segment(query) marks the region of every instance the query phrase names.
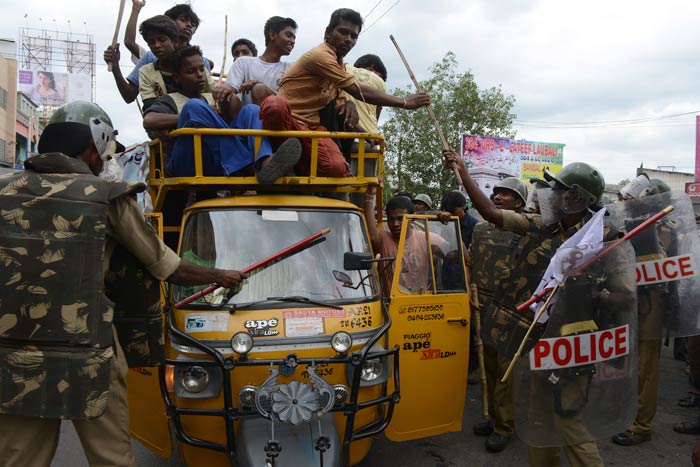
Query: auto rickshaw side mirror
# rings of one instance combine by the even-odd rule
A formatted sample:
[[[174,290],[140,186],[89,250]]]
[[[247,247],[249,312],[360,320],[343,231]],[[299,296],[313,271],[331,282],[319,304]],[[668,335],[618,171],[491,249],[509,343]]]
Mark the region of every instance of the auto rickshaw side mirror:
[[[344,252],[344,269],[349,271],[354,270],[368,270],[372,268],[373,263],[373,259],[371,253],[359,252]]]

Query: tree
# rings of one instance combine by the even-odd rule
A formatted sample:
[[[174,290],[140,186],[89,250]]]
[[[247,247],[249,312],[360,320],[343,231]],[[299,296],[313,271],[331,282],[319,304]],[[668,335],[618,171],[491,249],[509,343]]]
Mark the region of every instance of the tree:
[[[480,90],[474,81],[474,77],[470,72],[459,73],[456,55],[449,51],[442,60],[433,64],[431,68],[431,78],[419,83],[422,90],[430,95],[433,109],[449,145],[458,152],[462,133],[511,138],[516,135],[511,125],[516,116],[511,111],[516,99],[511,95],[505,95],[499,86]],[[445,170],[441,153],[443,148],[431,118],[426,110],[408,111],[396,109],[381,127],[387,143],[386,160],[386,175],[394,189],[398,187],[414,194],[426,193],[438,204],[444,192],[458,187],[453,171]],[[392,94],[400,96],[415,92],[412,87],[393,89]]]

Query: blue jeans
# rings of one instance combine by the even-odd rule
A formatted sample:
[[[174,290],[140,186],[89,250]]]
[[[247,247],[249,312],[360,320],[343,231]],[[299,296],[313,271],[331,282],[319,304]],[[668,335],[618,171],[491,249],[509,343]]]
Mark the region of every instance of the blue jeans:
[[[259,171],[261,159],[271,156],[273,151],[267,138],[263,138],[259,151],[255,154],[255,138],[251,136],[202,136],[202,150],[203,176],[229,176],[252,164]],[[251,104],[243,106],[236,118],[229,125],[204,101],[197,99],[191,99],[184,106],[178,121],[178,128],[251,129],[262,129],[262,123],[259,117],[259,106]],[[193,136],[181,136],[175,138],[166,169],[169,176],[195,176]]]

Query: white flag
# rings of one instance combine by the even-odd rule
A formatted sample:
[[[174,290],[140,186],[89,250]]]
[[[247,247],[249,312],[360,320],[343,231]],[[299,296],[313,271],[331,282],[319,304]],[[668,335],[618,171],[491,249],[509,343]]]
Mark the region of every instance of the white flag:
[[[551,260],[536,291],[535,295],[546,289],[550,289],[564,282],[567,276],[571,275],[578,267],[582,265],[600,251],[603,246],[603,235],[604,217],[606,209],[602,208],[579,230],[562,244],[557,250]],[[538,323],[545,323],[549,318],[549,311],[554,303],[554,298],[549,305],[549,309],[544,312],[538,320]],[[542,304],[534,303],[530,308],[537,313]]]

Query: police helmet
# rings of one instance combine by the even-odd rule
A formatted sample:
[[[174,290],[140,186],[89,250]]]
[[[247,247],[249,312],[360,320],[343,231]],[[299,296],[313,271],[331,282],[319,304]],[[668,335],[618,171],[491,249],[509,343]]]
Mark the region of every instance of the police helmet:
[[[516,197],[516,198],[521,200],[524,206],[527,201],[528,191],[525,185],[521,180],[516,177],[507,177],[497,182],[493,187],[494,193],[496,189],[505,189],[511,191]]]
[[[560,172],[555,175],[547,169],[544,170],[544,178],[549,182],[560,185],[572,191],[576,192],[577,197],[582,200],[585,208],[596,207],[605,189],[605,182],[602,173],[594,167],[586,163],[580,162],[575,162],[565,166]]]
[[[101,158],[108,161],[115,152],[121,152],[125,147],[116,141],[117,132],[113,127],[112,121],[104,110],[96,104],[83,101],[73,101],[65,104],[57,109],[51,117],[41,136],[38,147],[39,153],[60,152],[72,157],[77,157],[81,155],[92,141],[93,142]]]
[[[641,198],[646,196],[650,196],[667,192],[670,192],[671,190],[669,186],[666,183],[659,179],[649,179],[649,186],[642,190],[639,196]]]

